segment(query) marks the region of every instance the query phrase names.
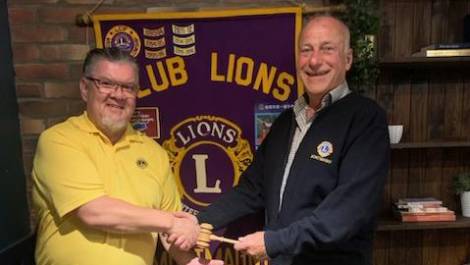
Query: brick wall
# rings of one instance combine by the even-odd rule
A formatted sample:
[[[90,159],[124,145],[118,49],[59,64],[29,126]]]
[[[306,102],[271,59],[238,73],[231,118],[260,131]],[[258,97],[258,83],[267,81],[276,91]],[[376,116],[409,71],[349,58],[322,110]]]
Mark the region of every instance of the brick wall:
[[[70,116],[82,113],[84,105],[79,96],[78,85],[81,69],[81,62],[89,48],[94,47],[94,39],[92,27],[80,27],[75,25],[75,16],[93,8],[99,0],[7,0],[13,51],[13,58],[16,75],[16,90],[19,107],[19,113],[23,146],[23,157],[25,168],[25,175],[29,177],[38,136],[44,129],[65,119]],[[163,9],[216,8],[251,7],[273,5],[281,5],[290,6],[294,2],[319,5],[328,4],[328,1],[320,1],[316,0],[308,1],[252,0],[205,0],[201,1],[179,0],[105,0],[103,4],[95,13],[138,12],[145,12],[148,7],[155,7]]]

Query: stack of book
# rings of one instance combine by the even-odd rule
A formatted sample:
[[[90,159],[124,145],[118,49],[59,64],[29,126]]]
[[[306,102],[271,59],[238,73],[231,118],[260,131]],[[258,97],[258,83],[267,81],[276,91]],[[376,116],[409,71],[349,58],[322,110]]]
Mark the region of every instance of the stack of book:
[[[424,198],[408,198],[400,199],[395,203],[394,207],[394,211],[397,217],[403,222],[422,222],[445,221],[455,221],[456,217],[454,211],[450,210],[444,206],[442,201],[431,197],[426,197]]]
[[[470,42],[465,42],[463,43],[457,43],[439,44],[435,44],[428,46],[422,48],[420,52],[413,54],[413,56],[424,57],[451,57],[470,56]]]

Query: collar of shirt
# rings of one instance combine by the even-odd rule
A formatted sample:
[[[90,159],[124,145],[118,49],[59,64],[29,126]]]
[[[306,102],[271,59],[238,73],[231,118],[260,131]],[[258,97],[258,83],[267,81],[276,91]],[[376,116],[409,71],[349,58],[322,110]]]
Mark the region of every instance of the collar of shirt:
[[[89,118],[85,110],[84,113],[76,120],[75,124],[79,129],[89,133],[94,134],[100,135],[103,140],[111,144],[109,140],[95,125]],[[115,145],[117,147],[128,145],[131,142],[142,142],[141,133],[136,131],[129,123],[123,136]]]
[[[330,91],[322,98],[320,108],[317,110],[312,109],[308,104],[308,96],[306,93],[295,101],[293,109],[295,116],[296,121],[298,126],[301,131],[308,129],[311,123],[315,117],[317,113],[321,111],[328,106],[332,104],[345,96],[351,92],[346,81],[342,84]]]

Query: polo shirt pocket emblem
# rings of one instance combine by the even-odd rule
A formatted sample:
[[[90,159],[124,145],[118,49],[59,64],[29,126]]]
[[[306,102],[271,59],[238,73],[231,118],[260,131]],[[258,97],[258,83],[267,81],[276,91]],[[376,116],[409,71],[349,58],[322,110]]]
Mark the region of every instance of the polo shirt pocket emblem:
[[[144,169],[148,166],[148,162],[144,159],[143,158],[139,158],[138,160],[137,158],[136,164],[139,168]]]
[[[331,161],[333,160],[325,158],[332,154],[334,149],[332,143],[328,141],[323,141],[317,146],[316,151],[317,154],[315,154],[315,153],[310,156],[311,159],[314,159],[325,163],[330,164],[333,162]]]

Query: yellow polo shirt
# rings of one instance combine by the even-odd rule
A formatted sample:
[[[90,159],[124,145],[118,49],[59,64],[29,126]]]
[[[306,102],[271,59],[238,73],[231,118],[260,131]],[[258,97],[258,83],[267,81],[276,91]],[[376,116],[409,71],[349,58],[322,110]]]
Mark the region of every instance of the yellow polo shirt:
[[[129,126],[123,138],[114,145],[100,132],[88,118],[86,112],[80,116],[73,117],[62,123],[54,126],[43,132],[39,138],[32,175],[33,179],[33,200],[38,219],[38,234],[36,252],[36,261],[38,265],[152,265],[157,237],[157,233],[140,233],[128,234],[107,232],[85,226],[73,215],[67,214],[80,206],[102,195],[120,199],[135,205],[169,211],[181,210],[181,202],[171,170],[167,152],[152,139],[133,129]]]

